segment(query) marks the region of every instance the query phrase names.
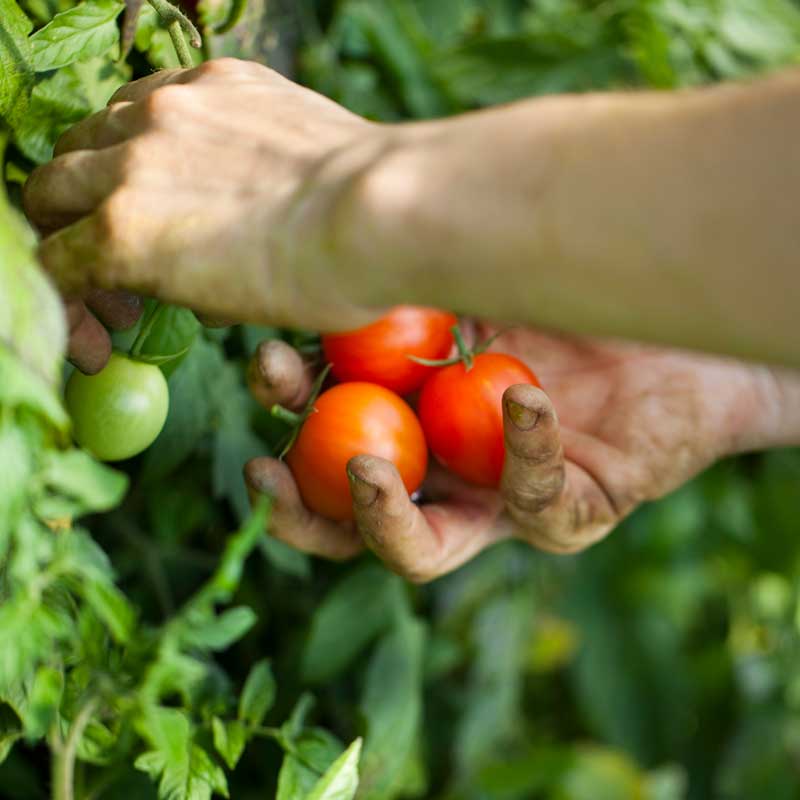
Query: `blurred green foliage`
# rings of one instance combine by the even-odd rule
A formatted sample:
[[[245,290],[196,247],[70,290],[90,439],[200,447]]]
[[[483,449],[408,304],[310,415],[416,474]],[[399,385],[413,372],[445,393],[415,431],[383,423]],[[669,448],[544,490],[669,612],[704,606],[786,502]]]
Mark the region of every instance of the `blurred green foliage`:
[[[759,454],[721,463],[668,498],[639,510],[605,542],[576,557],[549,557],[514,542],[498,546],[425,588],[409,586],[369,558],[345,566],[313,561],[270,538],[256,536],[240,474],[243,462],[276,441],[275,422],[252,402],[242,381],[246,360],[261,337],[294,334],[250,327],[202,331],[170,376],[171,408],[167,427],[150,451],[125,466],[130,488],[121,507],[86,519],[85,532],[54,538],[41,522],[59,508],[71,514],[105,510],[122,492],[122,479],[69,453],[48,456],[65,424],[51,390],[33,389],[19,363],[50,373],[63,334],[54,322],[56,342],[43,352],[30,331],[0,348],[0,464],[28,464],[15,481],[0,472],[0,529],[4,558],[0,579],[0,798],[24,800],[49,796],[48,748],[74,717],[77,695],[96,684],[104,709],[79,741],[76,797],[133,800],[160,797],[208,797],[212,789],[242,800],[350,797],[361,738],[359,799],[422,797],[444,800],[793,800],[800,791],[800,451]],[[210,54],[237,54],[292,68],[299,79],[364,115],[383,120],[432,117],[543,93],[643,86],[665,89],[745,76],[791,63],[800,58],[800,9],[790,0],[331,0],[297,2],[253,0],[237,29],[208,43]],[[118,66],[91,35],[82,37],[80,60],[36,75],[36,60],[65,57],[40,44],[12,64],[8,43],[0,36],[0,81],[1,112],[15,135],[5,171],[12,192],[35,162],[46,160],[60,130],[104,103],[115,85],[173,59],[165,32],[144,16],[129,66]],[[67,0],[21,1],[35,29],[74,4]],[[0,218],[0,254],[9,254],[18,223]],[[25,511],[27,474],[37,476],[37,510]],[[34,593],[40,573],[52,578],[54,598]],[[106,0],[95,23],[114,38]],[[14,307],[25,310],[40,289],[32,287]],[[14,10],[15,36],[26,36],[29,28]],[[30,247],[12,255],[31,270]],[[24,620],[8,602],[11,597],[31,612]],[[204,14],[224,16],[224,4],[209,4]]]

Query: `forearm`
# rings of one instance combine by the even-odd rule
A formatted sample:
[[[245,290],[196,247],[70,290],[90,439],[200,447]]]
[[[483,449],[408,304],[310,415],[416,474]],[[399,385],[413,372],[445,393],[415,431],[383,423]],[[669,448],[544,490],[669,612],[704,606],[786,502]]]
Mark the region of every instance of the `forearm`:
[[[649,93],[546,98],[442,121],[405,126],[392,131],[394,146],[366,172],[338,211],[335,250],[370,278],[359,282],[360,301],[377,305],[405,301],[435,304],[470,313],[598,335],[621,336],[800,366],[800,344],[796,321],[800,306],[800,214],[795,201],[800,194],[800,157],[795,143],[800,124],[800,74],[790,74],[759,83],[680,93]]]

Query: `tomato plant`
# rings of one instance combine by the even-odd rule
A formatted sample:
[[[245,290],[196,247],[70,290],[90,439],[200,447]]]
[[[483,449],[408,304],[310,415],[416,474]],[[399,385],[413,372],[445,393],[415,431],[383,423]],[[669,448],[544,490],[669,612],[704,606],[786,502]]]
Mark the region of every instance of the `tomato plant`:
[[[166,380],[159,367],[133,360],[115,351],[104,369],[97,374],[89,376],[75,370],[68,380],[65,391],[66,405],[72,417],[74,438],[81,446],[103,461],[115,461],[129,458],[143,451],[153,442],[163,428],[168,412],[169,398]]]
[[[332,372],[340,381],[365,381],[378,384],[403,395],[418,390],[431,372],[431,368],[411,360],[409,356],[431,360],[445,358],[454,344],[451,329],[457,320],[452,313],[431,308],[412,306],[397,306],[374,323],[350,332],[324,335],[321,340],[325,357],[332,366]]]
[[[482,353],[470,358],[471,365],[460,361],[445,367],[433,374],[424,385],[419,399],[418,415],[428,443],[437,460],[454,473],[474,484],[492,487],[499,485],[504,457],[502,395],[509,386],[521,383],[540,385],[536,376],[527,366],[515,357],[500,353]]]
[[[337,385],[322,394],[314,403],[315,411],[306,420],[286,458],[296,480],[303,500],[309,508],[331,519],[346,520],[352,517],[351,497],[346,467],[350,459],[361,454],[379,456],[393,462],[410,494],[415,491],[424,479],[427,463],[427,448],[421,427],[411,408],[397,395],[384,387],[364,382],[351,382]]]

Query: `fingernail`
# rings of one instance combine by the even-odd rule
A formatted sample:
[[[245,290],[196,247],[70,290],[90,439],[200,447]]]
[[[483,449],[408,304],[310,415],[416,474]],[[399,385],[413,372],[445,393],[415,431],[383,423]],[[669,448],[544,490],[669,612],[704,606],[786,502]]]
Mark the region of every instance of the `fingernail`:
[[[517,429],[521,431],[530,431],[536,424],[539,417],[538,413],[512,400],[508,400],[506,404],[509,417]]]
[[[358,477],[348,470],[347,473],[350,484],[352,497],[356,505],[367,507],[374,503],[378,495],[378,488]]]

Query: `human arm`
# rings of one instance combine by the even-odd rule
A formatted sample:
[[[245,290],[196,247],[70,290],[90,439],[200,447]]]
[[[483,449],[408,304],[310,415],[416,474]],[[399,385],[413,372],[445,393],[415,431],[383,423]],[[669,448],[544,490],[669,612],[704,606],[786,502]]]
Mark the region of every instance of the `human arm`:
[[[800,366],[797,314],[800,309],[800,158],[795,139],[800,127],[800,71],[758,81],[679,92],[576,95],[537,99],[449,119],[399,128],[392,146],[356,182],[339,207],[331,230],[337,256],[369,277],[357,286],[362,304],[416,302],[578,333],[618,337]]]
[[[800,305],[800,272],[795,265],[800,237],[794,200],[800,190],[800,163],[792,136],[800,124],[800,76],[795,72],[753,83],[674,93],[642,93],[544,98],[439,121],[398,125],[373,125],[258,65],[221,59],[194,70],[160,73],[122,88],[109,109],[76,126],[58,143],[56,160],[35,172],[25,192],[27,212],[44,229],[62,228],[42,242],[41,258],[67,289],[89,284],[144,292],[228,318],[321,329],[350,329],[370,320],[379,308],[402,302],[416,302],[576,332],[653,341],[800,366],[794,318]]]

